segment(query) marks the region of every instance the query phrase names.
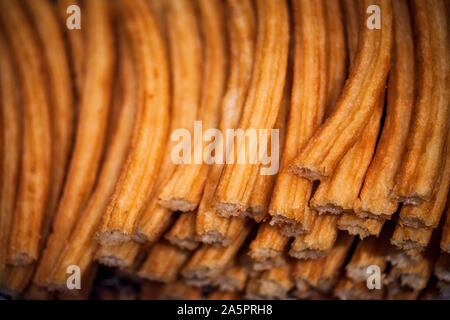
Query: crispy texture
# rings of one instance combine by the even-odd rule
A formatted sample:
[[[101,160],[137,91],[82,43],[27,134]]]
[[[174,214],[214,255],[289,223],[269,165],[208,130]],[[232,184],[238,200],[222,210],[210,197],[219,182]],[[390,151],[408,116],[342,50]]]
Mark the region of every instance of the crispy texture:
[[[22,119],[23,123],[23,145],[20,174],[20,180],[9,243],[8,259],[9,263],[18,266],[27,265],[38,259],[40,237],[46,208],[49,186],[51,159],[51,132],[48,99],[45,85],[44,74],[42,73],[43,61],[36,35],[19,2],[0,1],[0,16],[13,51],[13,55],[17,62],[18,73],[22,90],[21,95],[23,107]]]
[[[47,282],[53,267],[72,231],[81,211],[80,209],[84,207],[94,185],[102,154],[106,131],[106,126],[109,109],[111,88],[110,84],[112,78],[114,59],[114,51],[112,33],[110,26],[109,7],[106,1],[86,2],[86,17],[87,51],[85,83],[81,101],[74,148],[61,200],[53,222],[53,230],[47,242],[43,255],[40,260],[37,272],[34,279],[37,284],[43,285]]]
[[[340,214],[345,211],[353,211],[363,182],[365,174],[372,158],[374,152],[380,125],[380,119],[383,113],[384,101],[384,92],[383,92],[369,121],[364,129],[360,138],[345,155],[331,176],[326,180],[321,182],[310,202],[310,207],[322,214],[326,213],[333,214]]]
[[[229,34],[230,50],[230,72],[226,90],[222,99],[220,129],[224,133],[226,129],[232,129],[237,127],[242,113],[245,100],[250,82],[253,65],[255,38],[255,18],[251,1],[237,1],[231,0],[227,2],[227,8],[230,18],[227,24],[227,29]],[[213,207],[213,197],[223,169],[223,165],[219,164],[214,164],[210,170],[201,201],[198,209],[196,223],[196,235],[202,243],[219,244],[224,245],[223,241],[231,222],[218,214]]]
[[[159,19],[160,29],[165,30],[168,41],[171,73],[171,120],[169,132],[182,128],[191,131],[193,123],[197,116],[200,98],[202,70],[201,71],[202,47],[200,31],[192,1],[183,0],[181,1],[151,1],[153,6],[158,5],[156,12]],[[165,230],[172,220],[172,212],[158,204],[158,194],[177,167],[171,158],[171,153],[176,141],[169,141],[167,145],[153,194],[149,203],[142,213],[133,235],[133,240],[140,242],[153,242]],[[168,30],[163,26],[167,24],[171,26]]]
[[[144,0],[136,1],[120,1],[120,8],[128,18],[125,25],[126,29],[130,36],[138,72],[138,102],[136,124],[133,132],[131,149],[103,219],[99,234],[99,240],[102,245],[118,245],[129,240],[141,211],[148,200],[149,193],[155,183],[163,152],[164,142],[167,136],[169,117],[169,75],[166,48],[152,12]]]
[[[343,277],[339,282],[334,291],[334,295],[338,298],[342,300],[378,300],[383,299],[385,290],[383,286],[381,289],[368,290],[366,283],[359,282],[355,282],[345,277]]]
[[[418,263],[422,256],[423,256],[423,252],[420,252],[416,249],[404,250],[406,249],[397,249],[396,247],[392,246],[391,246],[386,256],[387,261],[391,263],[393,266],[397,266],[402,267]]]
[[[181,213],[177,220],[171,228],[165,235],[165,239],[169,241],[170,243],[179,247],[183,249],[194,250],[198,247],[198,243],[195,238],[195,231],[196,215],[196,211],[192,212],[185,212]]]
[[[295,36],[294,45],[294,59],[293,84],[291,98],[291,103],[285,147],[283,151],[281,169],[276,181],[269,209],[269,213],[272,217],[270,224],[280,226],[286,235],[295,235],[309,231],[313,220],[313,212],[309,209],[308,204],[312,190],[312,183],[305,179],[297,177],[287,170],[289,164],[313,134],[317,127],[321,124],[325,111],[327,95],[326,43],[326,26],[324,5],[323,1],[294,1],[294,32]]]
[[[226,74],[226,66],[227,60],[224,27],[223,7],[221,2],[216,0],[210,1],[201,0],[196,3],[198,3],[201,19],[200,18],[204,40],[204,53],[203,86],[197,118],[201,120],[202,124],[202,130],[207,130],[211,128],[217,128],[220,117],[220,106],[223,93],[225,88]],[[196,209],[199,203],[209,171],[209,165],[203,162],[200,164],[182,164],[178,166],[162,189],[159,194],[159,203],[163,206],[171,210],[192,211]],[[202,153],[206,150],[207,146],[196,147],[197,142],[194,142],[193,153]]]
[[[26,0],[27,11],[31,16],[33,23],[36,28],[41,43],[43,48],[46,70],[48,70],[49,90],[49,100],[51,120],[52,146],[51,153],[52,157],[51,182],[48,199],[47,208],[47,215],[53,216],[59,202],[67,169],[69,158],[73,143],[75,117],[73,85],[70,72],[69,58],[65,49],[65,45],[57,16],[53,6],[48,0]],[[43,224],[44,234],[48,233],[51,223]],[[44,219],[50,223],[52,219]]]
[[[389,69],[392,43],[392,9],[390,0],[364,1],[365,7],[375,4],[379,5],[381,10],[381,31],[375,29],[363,28],[357,56],[349,78],[338,101],[335,111],[315,133],[290,165],[292,172],[300,176],[313,180],[322,180],[332,175],[337,165],[350,148],[357,142],[378,104],[380,95],[384,89],[384,86]]]
[[[6,268],[9,239],[14,212],[15,203],[18,191],[21,150],[21,144],[22,142],[20,130],[21,124],[21,115],[18,106],[19,102],[16,96],[17,80],[10,49],[9,49],[3,32],[0,32],[0,116],[1,130],[0,134],[1,140],[1,162],[0,172],[1,176],[0,191],[0,287],[6,278]]]
[[[95,259],[100,263],[110,267],[119,267],[120,269],[124,269],[132,267],[139,252],[141,248],[141,245],[132,241],[130,241],[123,244],[116,246],[99,246],[95,254]]]
[[[343,88],[347,73],[347,57],[346,42],[342,6],[340,0],[327,0],[325,3],[325,14],[327,41],[326,52],[327,74],[327,93],[325,117],[329,116],[334,109]]]
[[[392,1],[394,16],[394,27],[395,31],[394,40],[393,60],[388,83],[386,115],[382,132],[374,157],[366,174],[363,187],[355,207],[356,214],[362,218],[367,217],[382,219],[389,219],[397,211],[398,203],[390,197],[394,184],[395,175],[401,163],[401,159],[406,149],[406,144],[411,117],[414,98],[414,82],[415,76],[414,53],[414,45],[408,6],[406,0]]]
[[[143,264],[138,271],[138,275],[141,277],[149,280],[167,283],[171,282],[177,279],[180,270],[184,263],[186,263],[189,258],[190,254],[189,250],[183,249],[163,241],[157,243],[151,248],[148,256]]]
[[[242,291],[245,287],[248,278],[248,274],[247,270],[243,267],[236,264],[229,268],[221,275],[216,279],[215,283],[219,288],[219,290],[229,292],[237,292]]]
[[[72,72],[76,89],[76,94],[77,98],[80,98],[82,93],[82,87],[84,71],[84,59],[85,61],[84,52],[83,29],[76,29],[68,30],[66,27],[66,20],[68,17],[67,8],[71,5],[77,5],[81,8],[79,0],[57,0],[58,12],[66,35],[69,49],[70,60]],[[84,22],[82,18],[81,23],[82,25]]]
[[[284,236],[277,227],[274,227],[267,223],[262,223],[259,227],[256,237],[250,244],[249,249],[249,255],[253,261],[253,268],[256,270],[266,270],[275,267],[279,267],[285,263],[285,259],[283,255],[286,246],[289,241],[289,237]]]
[[[110,136],[97,183],[93,192],[73,230],[67,243],[52,271],[51,287],[65,287],[67,275],[66,270],[68,265],[79,265],[82,275],[91,264],[98,245],[95,237],[95,233],[101,221],[102,216],[107,206],[123,166],[129,149],[136,111],[136,76],[131,49],[127,43],[123,33],[121,33],[120,42],[120,57],[118,81],[115,102],[118,106],[116,125],[112,125]]]
[[[408,136],[407,149],[395,179],[396,183],[393,192],[392,197],[407,204],[417,204],[431,199],[434,188],[445,162],[445,142],[448,136],[450,112],[450,80],[450,35],[449,19],[446,13],[445,0],[437,1],[411,1],[412,5],[415,30],[417,41],[416,46],[418,75],[416,85],[416,97],[413,114],[413,121]]]
[[[384,220],[375,219],[367,218],[363,219],[358,217],[352,213],[344,213],[338,218],[337,225],[339,230],[343,230],[347,231],[350,235],[359,235],[361,240],[370,235],[378,236],[384,224]]]
[[[202,286],[206,284],[212,284],[215,280],[225,269],[235,256],[250,232],[251,228],[250,224],[247,223],[242,231],[239,235],[229,246],[220,248],[203,245],[197,250],[182,270],[182,274],[188,284],[196,286]]]
[[[400,225],[402,224],[397,224],[397,225],[390,241],[392,245],[404,250],[417,250],[420,252],[424,250],[427,246],[431,238],[434,229],[426,228],[416,228]]]
[[[286,1],[277,1],[263,0],[256,3],[259,30],[265,30],[258,33],[256,43],[254,69],[244,108],[244,112],[239,127],[243,129],[270,129],[274,127],[281,103],[286,76],[289,44],[289,21]],[[260,164],[239,164],[235,162],[226,164],[215,194],[215,209],[224,216],[235,216],[247,209],[252,190],[260,168]],[[251,154],[256,151],[256,145],[249,145],[245,141],[238,145],[234,156],[241,155],[246,155],[246,149]]]
[[[361,1],[357,0],[341,0],[345,24],[346,38],[347,49],[349,58],[349,69],[353,68],[358,48],[360,32],[362,12],[361,9]]]
[[[285,299],[288,297],[287,295],[290,289],[294,287],[294,282],[291,273],[292,267],[290,263],[263,272],[259,277],[251,279],[247,286],[246,291],[246,299]]]
[[[445,222],[443,227],[441,239],[440,244],[440,248],[444,251],[448,253],[450,253],[450,205],[447,205],[447,208]]]
[[[450,136],[449,136],[446,149],[446,158],[444,166],[441,171],[434,187],[432,195],[430,199],[416,206],[410,205],[404,205],[400,211],[399,222],[403,225],[418,228],[425,228],[432,229],[437,227],[439,223],[442,214],[445,209],[450,183]]]
[[[289,256],[299,259],[317,259],[328,254],[331,249],[334,245],[338,235],[337,222],[338,217],[326,215],[327,216],[320,216],[316,218],[311,229],[310,233],[297,236],[291,245],[289,252]]]
[[[302,291],[306,285],[306,287],[317,291],[321,293],[329,293],[337,282],[344,266],[345,261],[354,240],[354,238],[344,233],[341,233],[336,243],[327,256],[322,257],[318,259],[300,260],[295,262],[293,268],[293,274],[296,284],[297,290]]]

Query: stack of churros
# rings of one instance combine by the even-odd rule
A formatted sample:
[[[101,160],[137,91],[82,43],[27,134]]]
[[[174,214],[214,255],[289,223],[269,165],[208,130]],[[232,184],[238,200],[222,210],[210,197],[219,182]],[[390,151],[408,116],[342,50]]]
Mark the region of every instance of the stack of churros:
[[[13,298],[38,299],[287,299],[402,299],[450,297],[450,2],[441,0],[0,0],[0,295]]]

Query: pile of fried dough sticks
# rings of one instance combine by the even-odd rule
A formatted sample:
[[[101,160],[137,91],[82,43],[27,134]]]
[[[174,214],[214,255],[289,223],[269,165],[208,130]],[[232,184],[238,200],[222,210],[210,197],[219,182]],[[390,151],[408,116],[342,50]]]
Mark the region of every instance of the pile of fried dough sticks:
[[[132,297],[143,299],[286,299],[422,299],[450,296],[450,213],[447,199],[450,181],[450,7],[445,0],[57,0],[0,0],[0,291],[7,297],[37,299],[88,299],[102,265],[115,268],[117,274],[137,281],[142,289]],[[256,148],[247,140],[233,145],[225,161],[175,162],[173,155],[179,143],[172,138],[175,132],[193,133],[196,121],[201,122],[202,130],[263,129],[278,133],[278,140],[271,139],[258,149],[278,150],[280,162],[277,174],[260,174],[266,165],[260,161],[238,163],[233,157]],[[107,300],[127,296],[120,292],[103,291],[98,296]],[[69,277],[79,275],[82,289],[70,285]],[[212,145],[204,143],[192,153],[206,153]]]

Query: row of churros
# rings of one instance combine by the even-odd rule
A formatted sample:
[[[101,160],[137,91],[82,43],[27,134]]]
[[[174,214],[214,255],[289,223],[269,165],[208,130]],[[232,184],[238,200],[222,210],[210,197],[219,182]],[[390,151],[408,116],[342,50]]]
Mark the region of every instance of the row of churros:
[[[409,299],[426,298],[433,289],[450,296],[450,219],[448,195],[450,180],[450,9],[446,0],[77,0],[0,0],[0,291],[7,295],[43,299],[85,299],[91,296],[95,278],[105,270],[99,264],[117,268],[117,275],[140,281],[140,292],[114,292],[94,288],[97,298],[184,299],[291,299]],[[178,147],[172,133],[180,129],[196,138],[195,121],[201,121],[203,131],[258,130],[258,142],[264,141],[262,131],[272,132],[261,146],[235,136],[232,145],[217,141],[199,148],[196,140],[189,152],[201,158],[215,147],[213,156],[223,153],[225,162],[175,163],[173,156]],[[238,155],[267,152],[279,155],[279,171],[271,175],[261,174],[266,164],[260,160],[239,162]],[[81,271],[83,288],[74,294],[67,286],[68,270],[75,265]],[[74,4],[81,8],[81,28],[69,29],[66,23]],[[365,283],[374,265],[380,275],[374,291]]]

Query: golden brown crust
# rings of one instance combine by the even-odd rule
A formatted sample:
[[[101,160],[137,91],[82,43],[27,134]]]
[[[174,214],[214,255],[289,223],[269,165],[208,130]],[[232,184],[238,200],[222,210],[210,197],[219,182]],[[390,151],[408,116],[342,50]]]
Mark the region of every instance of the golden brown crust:
[[[203,87],[206,89],[202,91],[197,117],[202,123],[202,130],[207,130],[211,128],[216,128],[219,123],[220,115],[220,104],[225,87],[227,55],[226,54],[223,11],[222,2],[215,0],[211,1],[207,0],[202,0],[197,2],[199,6],[204,43],[204,52]],[[202,162],[202,164],[182,164],[178,166],[162,189],[159,193],[159,203],[166,208],[185,212],[195,210],[199,204],[210,166]],[[195,152],[204,152],[206,146],[193,151]]]
[[[241,117],[246,96],[250,82],[253,66],[255,39],[255,18],[251,1],[237,1],[231,0],[227,2],[227,8],[229,12],[230,18],[227,25],[227,29],[229,33],[230,51],[230,72],[228,80],[227,88],[222,99],[220,128],[223,133],[227,129],[236,128]],[[216,212],[213,206],[213,197],[223,169],[223,165],[218,164],[214,164],[210,170],[201,201],[199,205],[196,222],[196,232],[199,239],[202,243],[225,245],[224,243],[228,228],[230,227],[230,221]]]
[[[395,175],[400,165],[402,157],[405,151],[414,97],[414,81],[415,77],[414,54],[414,45],[408,6],[406,0],[392,1],[394,16],[394,41],[393,60],[388,82],[386,114],[382,132],[374,157],[366,174],[363,187],[356,205],[356,214],[362,218],[367,216],[380,219],[390,219],[398,207],[398,202],[392,199],[390,195],[393,188]]]
[[[242,291],[245,287],[248,278],[248,274],[247,270],[243,267],[238,265],[233,265],[225,271],[222,275],[218,277],[215,284],[218,286],[221,291],[233,292],[237,292]]]
[[[98,244],[94,237],[117,181],[125,161],[131,138],[136,110],[135,104],[136,98],[136,77],[131,49],[122,32],[119,36],[120,58],[118,80],[116,87],[116,94],[114,103],[118,106],[116,123],[109,128],[110,136],[96,186],[77,222],[67,244],[61,253],[53,269],[51,287],[65,287],[67,276],[66,270],[68,265],[78,265],[83,274],[92,262]]]
[[[109,108],[114,56],[112,33],[110,26],[110,18],[109,7],[106,1],[96,1],[86,3],[86,17],[87,51],[85,83],[80,107],[75,144],[62,197],[53,222],[53,230],[48,240],[34,280],[39,285],[45,284],[49,279],[50,271],[53,267],[71,232],[82,208],[86,203],[93,187],[97,174],[97,170],[100,163],[106,131],[107,119]]]
[[[392,197],[407,204],[412,204],[416,205],[431,198],[433,190],[443,167],[445,159],[445,142],[448,137],[450,109],[449,99],[450,54],[449,19],[446,13],[445,0],[437,1],[411,1],[417,42],[416,47],[418,75],[416,85],[416,96],[413,113],[413,119],[408,136],[407,151],[404,156],[402,162],[395,179],[396,183],[393,192]]]
[[[149,280],[167,283],[171,282],[177,279],[180,270],[183,265],[189,258],[190,254],[189,250],[183,249],[163,241],[157,243],[151,248],[148,256],[143,264],[140,268],[137,274],[141,277]]]
[[[5,35],[1,31],[0,36],[0,117],[1,128],[0,137],[1,141],[0,162],[1,181],[0,186],[0,287],[6,278],[6,268],[9,239],[14,212],[15,203],[18,189],[21,151],[21,143],[22,143],[20,131],[21,123],[21,115],[18,106],[19,102],[16,97],[17,80],[10,49],[6,41]]]
[[[120,269],[124,269],[132,267],[139,253],[141,246],[133,241],[130,241],[123,244],[116,246],[99,246],[95,254],[95,259],[100,263],[110,267],[119,267]]]
[[[286,75],[289,41],[289,21],[286,1],[264,1],[256,1],[258,24],[257,28],[265,31],[258,33],[256,42],[254,70],[239,128],[245,129],[272,129],[275,124],[282,98]],[[238,215],[247,209],[249,199],[260,168],[260,164],[238,164],[236,160],[234,164],[226,164],[217,189],[215,193],[215,209],[224,216]],[[247,143],[241,143],[236,149],[235,156],[245,154],[246,147],[255,148],[255,144],[249,147]]]
[[[197,250],[182,270],[182,274],[186,282],[195,286],[202,286],[206,284],[212,284],[215,280],[225,269],[235,256],[250,232],[251,228],[250,224],[247,223],[242,231],[238,236],[229,246],[220,248],[203,245]]]
[[[289,256],[299,259],[316,259],[327,255],[334,245],[338,235],[337,222],[338,217],[326,215],[327,216],[318,216],[315,220],[311,229],[310,233],[297,236],[291,245],[289,252]]]
[[[427,246],[431,238],[434,229],[426,228],[416,228],[400,225],[402,224],[397,224],[397,225],[390,241],[392,245],[404,250],[417,250],[420,252],[424,250]]]
[[[372,235],[377,236],[379,235],[384,224],[384,220],[375,219],[367,218],[363,219],[358,217],[352,213],[348,213],[344,212],[338,219],[337,225],[339,230],[343,230],[347,231],[350,235],[359,235],[360,238],[363,239],[368,236]]]
[[[247,286],[246,291],[246,298],[251,299],[285,299],[288,297],[287,295],[291,288],[294,287],[294,282],[291,273],[292,267],[290,263],[265,271],[259,276],[255,278],[251,279]]]
[[[13,51],[13,56],[16,60],[21,88],[21,95],[23,107],[23,146],[21,162],[20,181],[10,237],[8,256],[9,263],[18,266],[30,264],[38,259],[41,230],[44,221],[48,194],[50,186],[51,142],[50,112],[43,70],[43,61],[38,41],[31,24],[28,20],[19,2],[1,1],[0,16]]]
[[[253,268],[256,270],[266,270],[275,267],[279,267],[285,263],[284,252],[286,246],[289,241],[289,237],[284,236],[277,227],[274,227],[267,223],[262,223],[259,227],[256,237],[250,244],[249,249],[249,255],[253,261]]]
[[[166,300],[200,300],[202,297],[202,289],[190,286],[179,280],[179,281],[172,282],[165,285],[162,289],[157,299]]]
[[[148,200],[149,192],[154,186],[158,170],[160,166],[165,141],[167,135],[169,116],[169,77],[166,48],[154,17],[146,1],[142,0],[119,2],[120,8],[128,19],[125,20],[125,29],[129,34],[137,66],[138,86],[138,100],[136,124],[133,133],[130,151],[106,212],[105,212],[99,234],[99,239],[102,245],[117,245],[129,240],[139,215]],[[156,104],[159,108],[153,108]]]
[[[289,164],[321,123],[325,112],[327,93],[326,42],[326,27],[324,1],[294,1],[293,5],[294,13],[294,60],[293,83],[291,97],[291,105],[288,124],[285,147],[283,151],[281,169],[276,181],[268,213],[272,216],[271,224],[282,227],[283,231],[286,235],[295,235],[309,231],[313,220],[313,213],[307,208],[312,189],[312,183],[302,178],[297,177],[287,170]]]
[[[450,253],[450,205],[447,205],[447,208],[445,222],[443,226],[442,234],[441,238],[440,245],[441,250],[446,251],[444,252]]]
[[[169,241],[170,243],[179,247],[182,249],[193,250],[197,249],[198,243],[195,238],[195,232],[196,214],[195,210],[194,212],[185,212],[181,213],[176,221],[172,226],[170,230],[165,234],[165,239]]]
[[[294,279],[298,290],[301,292],[305,285],[310,288],[322,293],[329,293],[338,280],[344,266],[345,261],[353,242],[354,238],[344,233],[341,233],[333,248],[330,251],[328,255],[314,260],[299,260],[294,263],[293,272]]]
[[[350,148],[332,174],[325,180],[321,182],[310,202],[311,208],[317,211],[321,214],[327,213],[334,214],[339,214],[343,212],[353,211],[363,182],[365,174],[372,158],[377,140],[380,124],[380,119],[382,115],[384,106],[384,91],[383,91],[371,116],[358,141]]]
[[[193,5],[190,1],[183,0],[181,1],[151,1],[155,11],[161,29],[165,30],[168,41],[171,73],[171,104],[170,133],[177,129],[185,129],[191,131],[193,123],[197,116],[201,85],[201,42],[199,26]],[[173,219],[171,211],[158,204],[158,194],[177,167],[171,158],[171,152],[175,142],[171,141],[167,143],[159,174],[149,202],[141,214],[132,237],[134,241],[143,242],[151,242],[156,240],[167,227]],[[164,27],[167,23],[171,26],[167,31]]]
[[[342,0],[341,2],[345,21],[346,41],[349,59],[349,69],[351,69],[354,65],[355,60],[358,48],[358,46],[362,16],[361,5],[361,1],[357,0]]]
[[[339,99],[335,111],[316,132],[291,164],[290,169],[296,174],[312,180],[322,180],[330,176],[348,150],[358,141],[376,106],[381,93],[384,89],[386,79],[389,68],[392,43],[392,9],[390,0],[383,0],[379,1],[364,1],[365,7],[375,4],[381,8],[381,31],[375,29],[363,28],[360,45],[354,67]]]

